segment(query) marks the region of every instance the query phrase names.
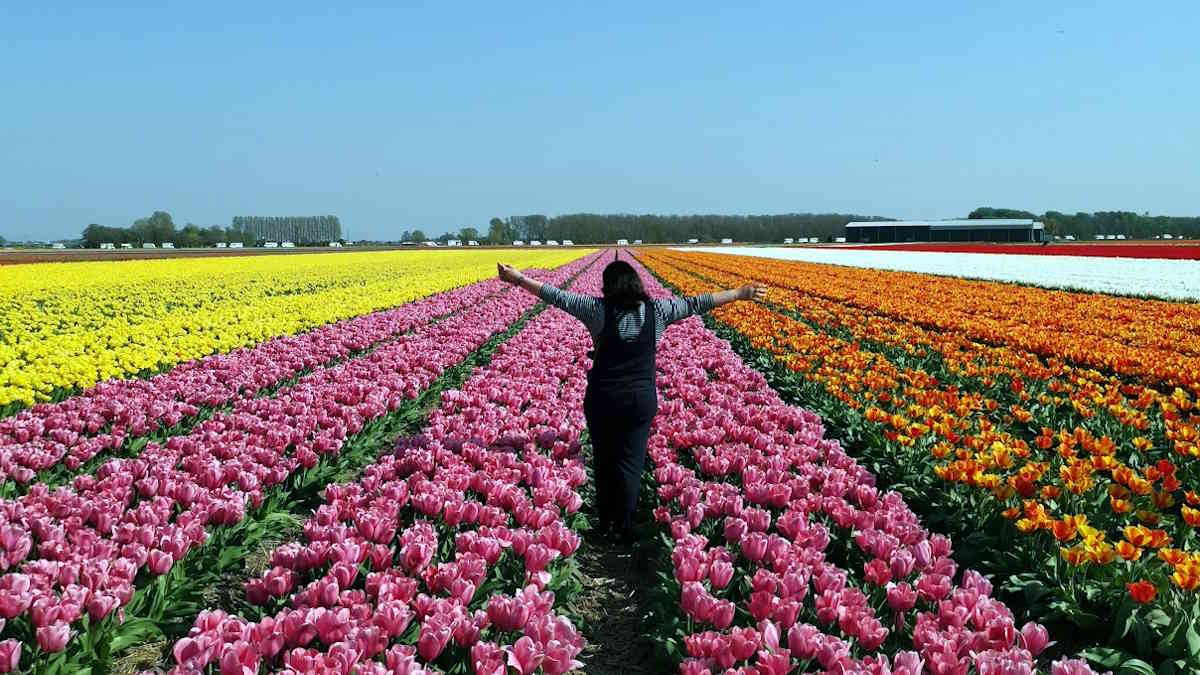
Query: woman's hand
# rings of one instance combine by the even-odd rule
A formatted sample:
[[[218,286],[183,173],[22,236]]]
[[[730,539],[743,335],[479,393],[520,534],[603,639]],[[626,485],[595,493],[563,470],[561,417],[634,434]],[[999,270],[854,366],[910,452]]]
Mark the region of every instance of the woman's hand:
[[[767,286],[756,283],[743,286],[738,289],[738,297],[742,300],[753,300],[760,301],[766,298]]]
[[[511,284],[515,284],[519,282],[523,275],[515,268],[513,266],[500,263],[497,263],[498,277],[503,281]]]

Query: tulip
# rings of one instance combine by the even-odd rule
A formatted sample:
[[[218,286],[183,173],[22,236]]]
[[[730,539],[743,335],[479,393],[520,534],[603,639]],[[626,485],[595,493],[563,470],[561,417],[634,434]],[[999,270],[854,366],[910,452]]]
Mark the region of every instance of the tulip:
[[[48,626],[43,626],[36,629],[36,638],[39,645],[42,650],[49,653],[54,653],[62,651],[65,647],[71,636],[70,626],[62,621]]]
[[[723,589],[729,584],[733,577],[734,569],[731,563],[723,561],[715,561],[709,567],[709,579],[714,589]]]
[[[1028,622],[1020,629],[1020,634],[1025,648],[1031,653],[1033,657],[1038,657],[1050,643],[1048,632],[1044,626],[1033,622]]]
[[[1157,592],[1156,586],[1150,582],[1145,580],[1125,584],[1131,598],[1137,603],[1142,604],[1146,604],[1152,602],[1156,596]]]
[[[170,570],[174,562],[173,557],[169,554],[159,550],[151,550],[148,554],[148,560],[147,564],[151,573],[157,576],[162,575]]]
[[[524,636],[517,640],[508,652],[508,665],[514,668],[522,675],[527,675],[536,671],[544,659],[544,655],[530,637]]]
[[[1051,675],[1097,675],[1095,671],[1082,659],[1063,659],[1052,662],[1051,666]]]
[[[220,675],[255,675],[258,671],[259,657],[254,648],[247,642],[240,640],[223,650],[220,660]]]
[[[422,626],[418,637],[417,650],[422,659],[431,662],[437,659],[449,642],[452,636],[451,628],[436,621],[426,621]]]
[[[13,639],[7,639],[0,642],[0,673],[6,673],[18,670],[21,656],[22,643],[17,640]]]
[[[906,583],[887,583],[886,597],[889,607],[895,611],[901,613],[906,612],[914,607],[917,595],[916,590],[910,585]]]
[[[489,601],[487,607],[487,616],[494,626],[502,632],[512,632],[522,630],[530,617],[530,607],[519,599],[515,598],[506,598],[502,596],[493,596]]]

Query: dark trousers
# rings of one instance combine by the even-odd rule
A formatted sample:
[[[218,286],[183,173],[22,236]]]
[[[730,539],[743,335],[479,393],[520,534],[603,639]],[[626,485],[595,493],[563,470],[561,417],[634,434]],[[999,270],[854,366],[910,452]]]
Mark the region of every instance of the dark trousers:
[[[653,383],[632,385],[589,385],[584,402],[584,411],[593,449],[593,466],[598,514],[602,524],[621,529],[629,529],[636,508],[651,424],[657,411],[657,398]]]

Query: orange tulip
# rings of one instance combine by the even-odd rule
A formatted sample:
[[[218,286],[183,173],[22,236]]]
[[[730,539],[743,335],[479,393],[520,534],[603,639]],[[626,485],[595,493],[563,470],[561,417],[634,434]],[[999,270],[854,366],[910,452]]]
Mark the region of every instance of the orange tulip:
[[[1078,546],[1069,548],[1060,548],[1060,556],[1072,566],[1079,566],[1088,561],[1089,557],[1087,551],[1081,547]]]
[[[1066,542],[1074,539],[1077,533],[1077,529],[1073,521],[1063,520],[1055,520],[1051,528],[1053,534],[1058,541],[1062,542]]]
[[[1126,526],[1123,530],[1124,537],[1132,544],[1136,546],[1143,547],[1148,546],[1150,542],[1150,530],[1142,526]]]
[[[1186,591],[1194,591],[1200,584],[1200,566],[1194,562],[1190,561],[1188,563],[1177,566],[1171,577],[1172,581],[1180,588]]]
[[[1181,506],[1181,514],[1185,522],[1192,527],[1200,527],[1200,510],[1195,509],[1187,506]]]
[[[1142,549],[1133,545],[1123,540],[1118,542],[1115,546],[1116,553],[1122,557],[1125,561],[1135,561],[1141,558]]]
[[[1173,568],[1188,560],[1188,554],[1182,550],[1170,548],[1161,548],[1158,552],[1157,557]]]

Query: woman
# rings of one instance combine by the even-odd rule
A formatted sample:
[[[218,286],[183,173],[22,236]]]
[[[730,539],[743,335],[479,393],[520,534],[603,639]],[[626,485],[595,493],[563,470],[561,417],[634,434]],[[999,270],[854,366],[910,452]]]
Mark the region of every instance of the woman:
[[[763,299],[766,287],[754,285],[687,298],[652,299],[647,296],[637,273],[629,263],[618,260],[607,265],[603,272],[602,299],[573,293],[529,279],[511,266],[498,264],[499,277],[526,290],[583,322],[593,337],[595,348],[584,401],[584,411],[592,444],[599,532],[612,532],[623,543],[632,541],[631,528],[644,464],[651,423],[657,411],[655,356],[657,344],[668,324],[734,301]]]

